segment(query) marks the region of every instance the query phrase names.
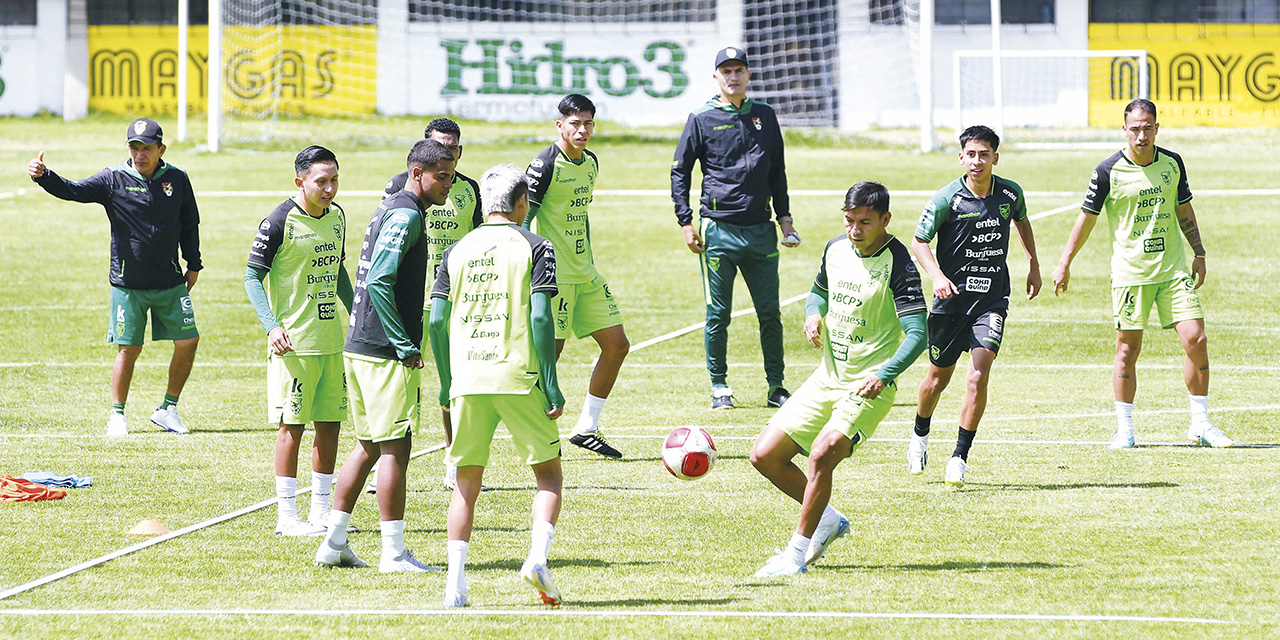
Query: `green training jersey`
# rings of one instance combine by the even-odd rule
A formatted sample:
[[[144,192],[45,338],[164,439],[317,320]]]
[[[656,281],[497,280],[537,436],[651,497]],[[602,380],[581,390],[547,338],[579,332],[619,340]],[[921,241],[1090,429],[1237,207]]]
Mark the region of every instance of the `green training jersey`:
[[[272,313],[287,333],[297,355],[327,355],[343,351],[344,329],[339,318],[337,289],[340,271],[345,257],[344,248],[346,224],[344,210],[334,202],[319,218],[312,217],[291,198],[278,205],[259,225],[248,259],[248,266],[269,271],[264,283]]]
[[[425,238],[428,254],[428,281],[433,283],[442,260],[444,251],[466,234],[483,223],[483,210],[478,183],[461,173],[455,173],[448,200],[443,205],[427,207],[425,214]],[[403,189],[408,179],[408,172],[404,171],[390,179],[384,191],[383,201]]]
[[[587,208],[591,201],[598,170],[598,158],[587,149],[579,162],[572,161],[555,143],[536,156],[526,171],[530,184],[529,202],[538,208],[530,227],[535,233],[548,239],[554,248],[557,261],[557,281],[561,284],[580,284],[592,281],[599,273],[594,263]]]
[[[826,297],[828,309],[824,319],[823,343],[822,384],[829,388],[850,388],[878,370],[893,357],[903,338],[903,332],[898,317],[926,312],[919,275],[908,249],[892,235],[886,244],[870,256],[861,256],[846,235],[840,235],[827,243],[815,283],[815,291]]]
[[[1117,287],[1166,282],[1188,274],[1182,235],[1176,214],[1176,206],[1190,201],[1192,197],[1181,156],[1157,146],[1154,160],[1146,166],[1138,166],[1122,152],[1117,152],[1099,164],[1093,174],[1082,208],[1086,212],[1099,215],[1105,210],[1113,241],[1113,254],[1111,264],[1111,285]]]
[[[557,293],[555,252],[549,241],[513,223],[485,223],[448,249],[430,297],[448,299],[453,307],[449,320],[451,383],[451,398],[476,394],[525,394],[533,389],[539,378],[539,362],[531,330],[531,293],[536,292]]]

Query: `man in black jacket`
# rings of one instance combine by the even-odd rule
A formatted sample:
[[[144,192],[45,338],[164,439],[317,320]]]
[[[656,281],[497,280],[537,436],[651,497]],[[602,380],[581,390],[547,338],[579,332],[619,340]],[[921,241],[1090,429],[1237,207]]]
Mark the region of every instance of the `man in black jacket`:
[[[741,270],[756,309],[768,389],[767,405],[780,407],[790,395],[784,387],[783,334],[779,307],[778,236],[771,220],[776,210],[776,221],[783,234],[782,246],[793,247],[801,244],[790,215],[782,137],[774,111],[769,105],[745,97],[750,74],[746,52],[730,46],[717,53],[714,76],[721,92],[689,116],[677,147],[671,172],[672,194],[676,216],[690,251],[701,256],[706,313],[705,350],[713,390],[712,409],[731,409],[736,405],[727,380],[727,337],[735,276]],[[692,168],[700,161],[703,175],[701,199],[700,230],[694,226],[689,197]]]
[[[28,166],[29,176],[48,193],[62,200],[103,205],[111,226],[111,302],[108,341],[119,346],[111,377],[112,409],[107,425],[107,436],[127,436],[125,405],[136,360],[142,350],[148,313],[152,320],[152,340],[173,340],[174,348],[164,400],[151,416],[151,422],[174,433],[188,433],[177,413],[178,398],[192,369],[199,336],[190,295],[202,268],[198,234],[199,213],[187,173],[161,160],[165,151],[161,128],[154,120],[140,118],[130,123],[127,133],[129,160],[80,181],[69,181],[45,167],[42,151]],[[185,272],[179,265],[179,247],[186,262]]]

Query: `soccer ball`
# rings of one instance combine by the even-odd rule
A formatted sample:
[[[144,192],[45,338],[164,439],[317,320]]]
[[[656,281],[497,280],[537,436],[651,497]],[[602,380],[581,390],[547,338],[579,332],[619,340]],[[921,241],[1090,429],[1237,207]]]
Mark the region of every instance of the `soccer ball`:
[[[694,480],[703,477],[711,470],[718,455],[714,442],[710,434],[704,429],[696,427],[678,427],[667,436],[663,444],[662,456],[663,464],[672,475],[683,480]]]

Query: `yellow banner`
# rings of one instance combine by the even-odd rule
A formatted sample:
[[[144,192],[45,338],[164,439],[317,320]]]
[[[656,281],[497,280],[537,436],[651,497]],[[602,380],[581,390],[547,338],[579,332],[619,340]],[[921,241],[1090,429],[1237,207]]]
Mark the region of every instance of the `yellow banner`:
[[[1160,123],[1178,125],[1239,126],[1255,127],[1280,125],[1280,25],[1218,24],[1095,24],[1089,26],[1089,49],[1144,49],[1148,51],[1149,96],[1158,106]],[[1125,104],[1133,97],[1130,91],[1135,72],[1130,61],[1095,61],[1111,79],[1109,83],[1090,83],[1089,124],[1101,126],[1119,125]]]
[[[285,26],[275,27],[227,26],[224,31],[223,45],[224,73],[223,100],[228,110],[253,115],[284,113],[319,115],[373,114],[377,109],[376,27]],[[177,26],[91,26],[88,31],[90,108],[125,115],[173,116],[177,114]],[[208,57],[208,28],[202,25],[189,28],[188,99],[191,114],[207,111]]]

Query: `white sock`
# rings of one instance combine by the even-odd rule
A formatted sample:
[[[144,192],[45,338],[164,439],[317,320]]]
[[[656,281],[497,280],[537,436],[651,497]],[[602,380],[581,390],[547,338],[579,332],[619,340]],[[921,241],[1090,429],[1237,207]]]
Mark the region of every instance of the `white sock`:
[[[830,505],[828,505],[824,510],[819,523],[819,526],[828,526],[833,524],[843,517],[843,514]]]
[[[1115,409],[1118,422],[1118,431],[1125,432],[1133,432],[1133,412],[1134,404],[1125,402],[1115,401]]]
[[[327,512],[330,507],[331,494],[334,475],[313,472],[312,477],[310,510],[311,516],[310,520],[318,522],[317,517]]]
[[[382,543],[382,556],[386,558],[397,558],[405,554],[404,536],[405,528],[405,523],[402,519],[393,521],[381,521],[380,524]]]
[[[334,546],[339,547],[347,544],[348,540],[348,534],[347,532],[351,517],[351,513],[334,509],[330,511],[329,528],[327,534],[327,538]]]
[[[377,484],[378,470],[380,459],[371,469],[368,478],[366,489],[372,490],[376,490]]]
[[[787,547],[783,552],[786,556],[797,564],[804,564],[805,556],[810,545],[811,539],[795,531],[791,537]]]
[[[465,576],[465,568],[466,558],[470,542],[462,540],[447,540],[447,559],[448,565],[446,583],[446,593],[451,591],[464,594],[468,591]]]
[[[457,475],[457,466],[451,463],[446,461],[445,464],[445,476],[447,480],[456,483]]]
[[[554,525],[547,521],[538,521],[533,523],[531,530],[531,544],[527,561],[536,564],[547,564],[549,551],[554,533]]]
[[[607,399],[588,394],[585,399],[581,415],[574,431],[579,434],[589,434],[598,432],[599,428],[599,419]]]
[[[296,491],[297,479],[292,477],[275,476],[276,493],[278,501],[278,516],[280,520],[283,520],[297,517],[296,500]]]
[[[1210,424],[1208,413],[1208,396],[1189,395],[1189,399],[1191,418],[1191,425],[1194,427],[1200,427]]]

